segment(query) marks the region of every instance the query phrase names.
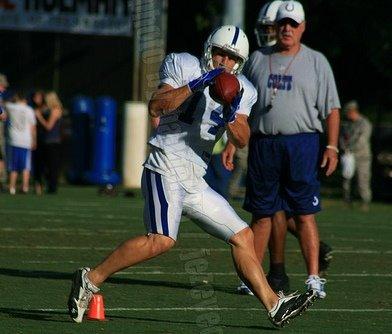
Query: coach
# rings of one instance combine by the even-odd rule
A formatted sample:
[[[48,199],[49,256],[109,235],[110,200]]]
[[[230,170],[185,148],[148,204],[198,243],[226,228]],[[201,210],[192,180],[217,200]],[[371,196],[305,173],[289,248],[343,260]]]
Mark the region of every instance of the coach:
[[[325,168],[326,176],[331,175],[336,168],[338,160],[338,138],[340,117],[339,112],[340,104],[332,70],[326,58],[319,52],[313,50],[301,43],[301,38],[305,28],[305,15],[302,5],[296,1],[285,1],[280,6],[277,15],[278,42],[275,46],[260,48],[252,54],[245,68],[245,74],[258,91],[258,100],[253,107],[249,120],[252,133],[249,145],[247,187],[244,208],[252,214],[252,229],[255,235],[254,242],[257,255],[262,262],[271,231],[271,217],[277,212],[283,210],[291,212],[295,217],[301,248],[307,265],[308,277],[306,283],[310,289],[316,290],[319,297],[325,298],[324,284],[325,280],[319,278],[318,258],[319,254],[319,236],[314,214],[321,210],[320,197],[319,167]],[[327,146],[320,150],[319,137],[323,130],[322,121],[325,121],[327,133]],[[286,224],[281,224],[282,228],[273,230],[280,236],[273,238],[285,242]]]

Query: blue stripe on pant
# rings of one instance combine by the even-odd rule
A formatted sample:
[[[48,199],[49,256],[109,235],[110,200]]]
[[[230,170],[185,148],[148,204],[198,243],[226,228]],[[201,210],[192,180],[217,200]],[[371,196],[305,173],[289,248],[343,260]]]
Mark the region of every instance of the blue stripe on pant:
[[[160,230],[162,230],[162,234],[169,237],[168,216],[168,203],[166,199],[162,182],[162,177],[161,175],[150,170],[146,169],[146,180],[147,184],[149,215],[150,219],[151,233],[160,233]],[[160,214],[157,213],[160,211]]]
[[[156,180],[156,184],[158,192],[159,199],[161,207],[161,218],[162,230],[164,235],[169,236],[168,221],[168,203],[166,200],[162,183],[161,175],[159,174],[155,174]]]

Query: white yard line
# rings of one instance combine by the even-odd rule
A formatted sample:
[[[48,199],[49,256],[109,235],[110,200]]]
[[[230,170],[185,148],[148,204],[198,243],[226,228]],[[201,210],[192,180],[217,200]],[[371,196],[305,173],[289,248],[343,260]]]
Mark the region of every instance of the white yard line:
[[[97,246],[98,247],[90,246],[86,247],[74,246],[48,246],[38,245],[34,246],[14,245],[0,245],[0,249],[19,249],[42,250],[112,250],[116,245],[109,247],[105,247]],[[392,254],[392,250],[381,250],[383,251],[364,249],[359,249],[355,250],[349,249],[337,249],[332,252],[335,254],[343,253],[341,254],[372,254],[383,255]],[[230,248],[228,247],[226,248],[175,248],[169,251],[172,252],[199,252],[205,250],[211,252],[230,252]],[[287,252],[294,253],[300,253],[300,250],[289,249]]]
[[[130,229],[114,229],[100,228],[92,230],[85,228],[72,228],[74,229],[66,228],[52,228],[48,227],[28,228],[0,227],[0,232],[22,232],[49,233],[62,233],[90,235],[98,235],[102,233],[108,234],[112,233],[115,234],[119,234],[130,233]],[[200,232],[185,232],[180,234],[182,238],[195,238],[208,239],[213,237],[206,233]],[[127,219],[132,220],[136,220],[139,218],[133,217],[113,217],[109,219],[116,219],[123,220]],[[54,220],[45,219],[46,222],[62,222],[62,219],[52,219]]]
[[[0,232],[37,232],[35,233],[46,232],[44,233],[51,232],[55,233],[58,232],[67,232],[71,233],[76,234],[82,233],[86,235],[96,235],[100,233],[128,233],[131,231],[125,228],[121,229],[111,229],[105,228],[92,230],[88,228],[62,228],[44,227],[22,228],[16,228],[12,226],[4,226],[0,228]],[[372,238],[345,238],[333,237],[328,240],[344,241],[357,242],[382,242],[384,241]],[[200,238],[204,239],[209,238],[213,239],[213,237],[206,233],[202,232],[184,232],[179,235],[185,238]],[[107,215],[100,218],[106,218],[112,220],[125,220],[136,221],[141,220],[141,217],[130,217],[122,215]],[[45,221],[48,222],[62,222],[62,219],[56,218],[50,219],[46,218]]]
[[[179,272],[170,272],[159,270],[164,267],[160,266],[135,266],[135,267],[113,274],[116,276],[133,276],[137,275],[150,276],[156,276],[160,275],[171,276],[237,276],[237,273],[229,271],[225,272],[206,272],[206,271],[197,273]],[[344,277],[373,277],[388,278],[392,277],[392,273],[340,273],[334,274],[328,273],[329,278],[335,277],[339,278]],[[81,264],[81,261],[75,261],[71,260],[65,261],[36,261],[21,261],[22,263],[29,264]],[[298,277],[304,277],[304,273],[288,273],[289,276]],[[149,270],[147,271],[140,271],[140,269]],[[34,271],[38,271],[41,269],[31,270]]]
[[[124,271],[116,273],[115,275],[123,276],[142,275],[168,275],[172,276],[172,275],[176,276],[180,275],[191,276],[197,275],[204,276],[212,275],[213,276],[237,276],[237,272],[202,272],[198,273],[176,272],[166,272],[157,270],[151,271],[133,271],[127,270],[129,271]],[[328,277],[392,277],[392,273],[346,273],[332,274],[328,273]],[[305,273],[288,273],[289,276],[294,276],[303,277]],[[136,266],[135,269],[139,269]]]
[[[197,307],[159,307],[153,308],[149,307],[143,308],[135,308],[119,307],[117,308],[106,308],[105,310],[109,312],[134,311],[138,312],[151,311],[210,311],[253,311],[260,312],[262,308],[246,308],[224,307],[207,307],[203,308]],[[358,313],[387,312],[392,312],[392,309],[383,308],[367,309],[335,309],[337,308],[329,309],[312,309],[307,310],[313,312],[335,312]],[[66,312],[67,310],[60,308],[50,308],[32,309],[24,308],[20,310],[27,311],[36,312]]]

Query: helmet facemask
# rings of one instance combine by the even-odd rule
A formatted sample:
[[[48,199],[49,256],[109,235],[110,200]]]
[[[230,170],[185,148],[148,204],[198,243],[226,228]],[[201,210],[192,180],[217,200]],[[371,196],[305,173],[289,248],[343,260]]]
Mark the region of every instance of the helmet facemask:
[[[275,24],[277,13],[280,7],[284,1],[276,0],[265,3],[259,12],[259,13],[254,31],[256,36],[257,42],[259,47],[272,46],[276,44],[277,40],[277,32]]]
[[[214,64],[213,57],[216,54],[222,53],[231,55],[229,57],[229,58],[235,60],[235,64],[231,70],[230,71],[231,74],[236,74],[240,73],[244,65],[245,61],[243,58],[236,53],[231,50],[229,50],[226,48],[222,48],[222,47],[211,44],[207,49],[208,49],[205,56],[207,63],[208,70],[211,70],[215,68]]]
[[[257,41],[259,47],[270,46],[272,46],[276,44],[277,40],[277,33],[276,26],[272,23],[264,23],[260,22],[256,24],[255,33]]]

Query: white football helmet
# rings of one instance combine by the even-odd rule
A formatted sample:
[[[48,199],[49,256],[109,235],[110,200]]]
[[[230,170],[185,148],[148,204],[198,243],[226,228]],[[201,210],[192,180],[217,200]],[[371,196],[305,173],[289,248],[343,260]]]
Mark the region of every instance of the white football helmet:
[[[204,55],[202,59],[203,66],[205,70],[209,70],[213,69],[212,54],[212,48],[217,47],[234,55],[240,59],[235,65],[230,73],[235,74],[239,74],[248,58],[249,50],[249,43],[246,35],[243,30],[235,26],[231,25],[225,25],[213,31],[210,35],[205,43],[204,48]]]
[[[254,31],[256,36],[258,47],[268,46],[272,46],[276,44],[277,39],[276,35],[275,22],[278,10],[283,1],[278,0],[272,1],[265,4],[260,10]]]

